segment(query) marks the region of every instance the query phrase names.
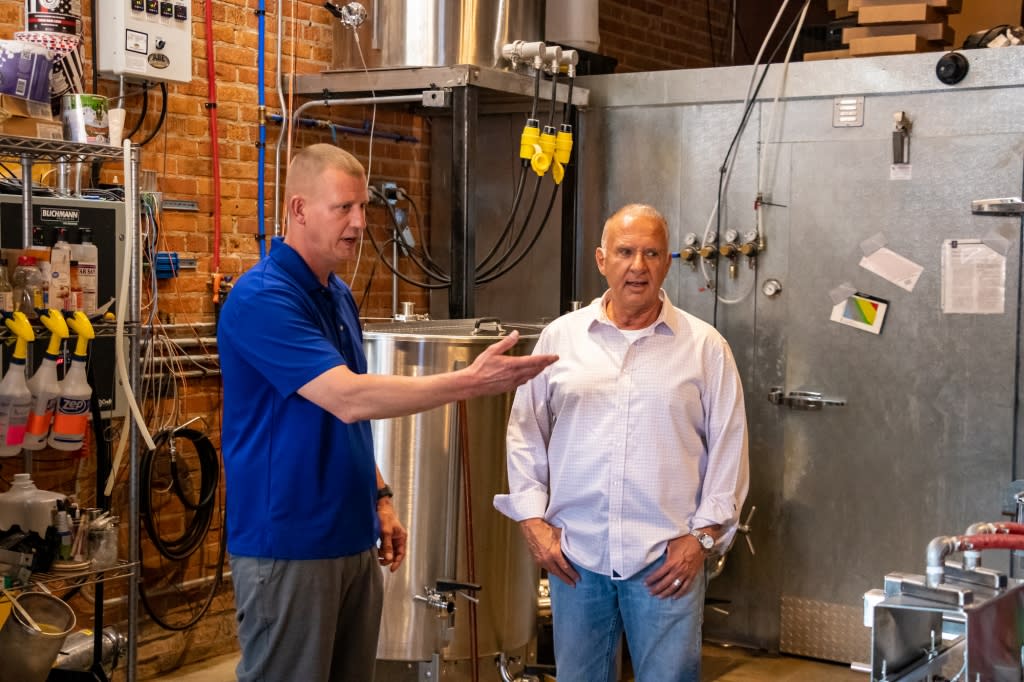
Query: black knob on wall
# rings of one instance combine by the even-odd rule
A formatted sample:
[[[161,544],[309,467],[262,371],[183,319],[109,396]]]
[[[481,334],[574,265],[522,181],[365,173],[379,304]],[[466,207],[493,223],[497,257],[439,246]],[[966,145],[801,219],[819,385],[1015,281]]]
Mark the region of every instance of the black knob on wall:
[[[936,66],[936,75],[941,82],[948,85],[955,85],[964,79],[969,71],[969,63],[967,59],[963,54],[956,52],[949,52],[941,57]]]

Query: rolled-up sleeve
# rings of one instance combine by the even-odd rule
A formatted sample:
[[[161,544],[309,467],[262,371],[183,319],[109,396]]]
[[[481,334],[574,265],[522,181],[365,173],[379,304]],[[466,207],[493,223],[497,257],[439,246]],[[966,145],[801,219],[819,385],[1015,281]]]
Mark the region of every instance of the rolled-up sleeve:
[[[693,517],[692,528],[700,528],[720,524],[725,532],[719,539],[718,547],[729,548],[734,538],[741,508],[749,489],[749,467],[747,427],[743,394],[739,373],[729,347],[723,340],[715,357],[707,359],[708,379],[702,399],[705,404],[705,428],[707,436],[707,467],[701,492],[700,503]]]

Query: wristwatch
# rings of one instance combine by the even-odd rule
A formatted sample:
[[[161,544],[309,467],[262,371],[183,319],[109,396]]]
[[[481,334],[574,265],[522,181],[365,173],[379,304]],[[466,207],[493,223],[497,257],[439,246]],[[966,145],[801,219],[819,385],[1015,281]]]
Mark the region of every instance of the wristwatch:
[[[385,484],[385,485],[377,490],[377,499],[378,501],[384,498],[393,498],[394,494],[392,490],[389,485]]]
[[[715,542],[715,538],[707,532],[697,529],[693,529],[689,534],[695,538],[706,553],[710,552],[714,548]]]

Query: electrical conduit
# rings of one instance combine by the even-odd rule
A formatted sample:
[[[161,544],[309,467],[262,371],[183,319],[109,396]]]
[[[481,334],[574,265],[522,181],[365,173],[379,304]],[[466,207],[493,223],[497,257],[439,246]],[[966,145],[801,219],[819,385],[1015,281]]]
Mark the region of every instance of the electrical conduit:
[[[266,38],[265,15],[265,0],[260,0],[256,12],[258,20],[258,46],[257,50],[258,58],[257,72],[258,76],[258,131],[257,227],[259,251],[261,260],[266,255],[265,202],[266,127],[265,78],[265,42]]]
[[[212,3],[207,3],[205,15],[207,72],[208,84],[208,101],[206,105],[209,112],[209,125],[211,141],[212,178],[213,192],[213,216],[214,238],[211,268],[213,274],[219,273],[220,257],[220,234],[221,230],[220,221],[221,214],[220,207],[220,197],[219,136],[217,122],[217,93],[216,89],[212,7]],[[259,57],[262,61],[262,49]],[[262,77],[262,67],[259,71]]]

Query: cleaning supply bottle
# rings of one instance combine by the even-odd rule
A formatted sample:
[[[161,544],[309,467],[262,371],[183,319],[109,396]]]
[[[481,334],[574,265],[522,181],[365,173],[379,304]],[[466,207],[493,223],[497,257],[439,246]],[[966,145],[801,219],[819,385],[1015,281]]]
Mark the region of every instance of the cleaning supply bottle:
[[[37,489],[29,473],[18,473],[13,475],[13,481],[9,490],[0,494],[0,531],[8,530],[12,525],[17,525],[24,531],[34,531],[44,538],[48,527],[53,524],[53,513],[56,509],[58,500],[63,500],[65,496],[58,493]]]
[[[23,448],[30,450],[39,450],[45,447],[60,390],[56,367],[62,341],[69,336],[69,330],[63,314],[54,309],[49,309],[40,319],[51,334],[50,340],[43,359],[39,367],[28,382],[28,387],[32,396],[32,401]]]
[[[12,285],[13,291],[14,309],[22,311],[27,316],[32,318],[36,317],[36,308],[44,308],[44,288],[48,285],[38,267],[34,256],[23,255],[18,258],[17,265],[14,272]]]
[[[70,310],[69,305],[71,284],[70,279],[70,271],[72,256],[71,244],[66,239],[66,228],[58,228],[56,241],[51,249],[49,261],[50,265],[48,306],[59,310],[66,311]]]
[[[92,241],[92,228],[86,227],[80,227],[81,244],[72,244],[72,258],[78,262],[78,278],[81,291],[81,309],[90,317],[96,314],[98,306],[98,295],[97,291],[98,275],[98,249]]]
[[[0,312],[13,312],[14,306],[13,288],[8,275],[6,266],[0,264]]]
[[[48,441],[50,446],[63,451],[73,451],[82,448],[88,423],[90,400],[93,391],[86,378],[86,369],[88,342],[96,337],[91,323],[83,311],[77,311],[67,321],[70,328],[78,336],[72,362],[60,384],[60,394],[57,403],[53,425]]]
[[[22,311],[16,311],[5,318],[5,324],[16,337],[15,349],[7,372],[0,383],[0,456],[6,457],[20,454],[23,444],[32,397],[27,385],[26,376],[26,362],[28,345],[35,337],[31,324]]]

